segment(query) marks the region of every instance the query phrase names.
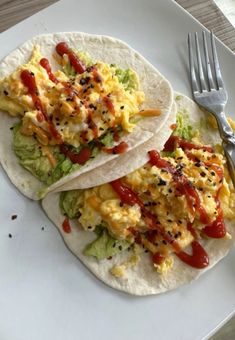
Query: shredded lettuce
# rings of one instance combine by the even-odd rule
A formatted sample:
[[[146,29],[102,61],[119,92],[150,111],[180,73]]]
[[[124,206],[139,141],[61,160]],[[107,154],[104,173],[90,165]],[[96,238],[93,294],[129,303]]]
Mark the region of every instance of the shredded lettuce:
[[[174,135],[176,135],[187,140],[191,140],[193,137],[193,128],[190,124],[188,115],[185,114],[181,112],[178,112],[176,118],[176,128],[174,131]]]
[[[127,241],[123,240],[117,240],[110,236],[104,224],[96,227],[96,232],[98,236],[94,241],[86,246],[83,252],[84,255],[88,256],[92,256],[100,260],[113,256],[120,253],[125,250],[132,244]]]
[[[81,205],[80,201],[81,195],[81,191],[77,190],[70,190],[72,191],[62,192],[60,195],[60,206],[61,212],[67,216],[72,219],[77,218],[78,218],[80,214],[79,210]]]
[[[139,83],[138,78],[136,74],[132,69],[128,69],[124,70],[116,67],[115,74],[118,78],[119,82],[122,83],[126,91],[127,90],[138,90],[139,88]]]
[[[162,151],[160,152],[162,157],[167,157],[174,158],[175,156],[175,151]]]
[[[113,145],[114,141],[114,136],[112,131],[108,131],[105,135],[101,136],[100,139],[99,139],[102,144],[107,147],[111,147]]]

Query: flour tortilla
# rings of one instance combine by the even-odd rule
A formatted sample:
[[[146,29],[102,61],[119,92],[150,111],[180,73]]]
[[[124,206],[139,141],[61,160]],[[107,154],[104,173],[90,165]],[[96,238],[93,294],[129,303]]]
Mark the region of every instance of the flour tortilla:
[[[158,108],[161,110],[161,115],[157,117],[148,117],[138,123],[134,131],[122,139],[128,143],[130,151],[150,139],[156,133],[160,131],[166,122],[171,110],[173,103],[173,92],[170,84],[148,61],[132,48],[120,40],[105,36],[94,35],[77,32],[64,32],[37,36],[26,42],[7,56],[0,64],[0,79],[10,74],[20,65],[26,63],[29,59],[34,45],[39,45],[41,49],[42,55],[49,59],[53,70],[57,70],[58,66],[52,56],[56,44],[61,41],[66,41],[70,47],[83,50],[89,53],[93,60],[100,60],[109,63],[114,63],[123,68],[132,68],[138,73],[140,80],[140,85],[145,94],[146,98],[143,108],[147,107]],[[39,199],[40,195],[44,195],[83,173],[87,172],[100,166],[111,160],[120,157],[117,155],[112,155],[104,153],[100,153],[95,159],[89,162],[78,170],[60,180],[44,190],[45,185],[19,164],[19,160],[12,149],[12,132],[10,128],[17,120],[5,113],[1,113],[0,126],[0,161],[12,182],[23,194],[32,199]]]
[[[174,267],[165,275],[159,275],[154,269],[149,254],[141,253],[141,259],[138,265],[133,268],[127,269],[125,277],[121,278],[117,278],[110,274],[110,269],[115,265],[121,264],[124,260],[128,259],[130,255],[127,251],[115,256],[110,260],[106,260],[98,261],[92,257],[83,256],[83,250],[86,245],[92,241],[95,237],[94,233],[84,231],[75,221],[71,221],[72,232],[69,234],[64,233],[62,229],[62,224],[64,217],[61,213],[59,206],[59,193],[50,193],[42,202],[42,206],[50,219],[58,228],[66,245],[71,252],[81,260],[81,261],[95,276],[106,284],[118,290],[131,294],[141,296],[155,294],[159,294],[189,283],[196,279],[206,271],[211,268],[223,258],[234,244],[235,240],[235,221],[225,221],[227,229],[232,236],[232,240],[218,239],[212,239],[204,240],[202,243],[209,256],[210,264],[206,269],[198,270],[186,265],[174,255]],[[178,111],[188,111],[190,114],[190,119],[193,125],[199,125],[201,120],[205,115],[192,100],[182,95],[181,99],[177,101],[177,107]],[[160,140],[155,137],[155,147],[151,141],[131,152],[129,161],[130,165],[130,171],[133,170],[132,163],[135,159],[143,157],[145,163],[147,159],[146,152],[146,144],[150,149],[157,148],[162,145]],[[201,130],[206,143],[216,143],[221,142],[218,134],[208,126],[201,126]],[[84,188],[92,183],[95,172],[90,172],[87,177],[83,176],[83,181],[80,182],[80,189]],[[126,168],[126,164],[120,161],[119,166],[120,173],[123,173],[122,167]],[[106,173],[107,179],[106,183],[110,181],[110,173]],[[102,170],[107,169],[108,164],[105,164]],[[79,182],[75,182],[77,190]]]

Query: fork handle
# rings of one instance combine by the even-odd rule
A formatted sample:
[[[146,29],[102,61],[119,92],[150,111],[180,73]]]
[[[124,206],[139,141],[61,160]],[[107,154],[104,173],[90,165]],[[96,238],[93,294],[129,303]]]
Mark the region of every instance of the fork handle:
[[[219,131],[221,138],[225,143],[232,144],[233,144],[235,148],[235,136],[233,131],[228,122],[224,113],[225,112],[214,112],[214,116],[216,119],[218,126]]]
[[[223,148],[227,159],[228,167],[230,174],[234,187],[235,189],[235,135],[227,120],[225,115],[223,111],[219,110],[216,110],[213,112],[217,122],[220,135],[223,142],[222,143]]]
[[[230,174],[234,187],[235,189],[235,145],[228,143],[224,142],[222,143],[225,154],[228,162],[228,166]]]

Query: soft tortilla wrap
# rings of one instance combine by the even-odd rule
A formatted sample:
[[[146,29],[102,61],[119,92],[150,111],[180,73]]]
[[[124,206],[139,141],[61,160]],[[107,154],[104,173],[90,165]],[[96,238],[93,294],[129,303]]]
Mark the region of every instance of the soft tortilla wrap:
[[[170,84],[148,61],[132,48],[120,40],[109,37],[76,32],[65,32],[38,36],[26,42],[21,46],[9,54],[0,64],[0,79],[10,74],[20,65],[26,63],[30,56],[34,45],[39,45],[43,56],[49,59],[53,70],[57,70],[58,66],[52,56],[56,44],[61,41],[66,41],[70,47],[79,49],[88,52],[91,56],[93,60],[101,60],[108,63],[113,63],[122,68],[132,68],[138,73],[140,80],[140,85],[145,94],[146,98],[143,108],[148,107],[159,108],[161,111],[161,115],[157,117],[146,117],[143,121],[139,122],[133,132],[122,139],[127,142],[130,151],[150,139],[153,135],[162,129],[170,113],[173,103],[173,92]],[[64,177],[49,187],[44,192],[45,185],[19,164],[19,161],[12,149],[12,133],[9,128],[18,120],[4,113],[1,113],[0,126],[0,162],[14,185],[26,196],[33,199],[38,199],[45,194],[82,174],[98,167],[111,160],[120,157],[117,155],[111,155],[102,152],[98,154],[96,158],[83,166],[78,170]]]
[[[204,240],[202,244],[209,256],[210,262],[209,266],[203,270],[195,269],[187,265],[174,256],[174,267],[165,275],[160,276],[154,268],[148,254],[141,254],[141,259],[138,265],[127,270],[125,277],[121,278],[116,278],[110,274],[110,270],[113,266],[121,263],[130,256],[127,251],[115,256],[110,260],[97,261],[95,258],[83,256],[83,248],[95,238],[93,233],[85,231],[73,221],[71,222],[72,232],[69,234],[64,233],[62,229],[62,225],[64,217],[61,213],[59,206],[59,193],[50,193],[42,202],[43,207],[48,216],[58,228],[69,250],[82,261],[82,262],[95,276],[108,285],[114,288],[131,294],[143,296],[144,295],[159,294],[189,283],[196,279],[206,271],[213,267],[217,263],[226,255],[235,242],[235,222],[225,221],[227,230],[233,238],[229,240],[221,239],[212,239]],[[200,119],[205,115],[192,100],[186,97],[182,97],[177,103],[177,109],[181,111],[186,109],[190,114],[190,118],[193,124],[200,125]],[[153,140],[140,147],[129,154],[129,171],[133,170],[131,165],[135,158],[143,158],[143,164],[147,161],[146,150],[146,146],[150,148],[158,148],[163,146],[161,139],[156,136]],[[219,136],[215,131],[206,126],[201,128],[206,143],[215,143],[220,142]],[[80,182],[75,182],[78,188],[85,188],[87,184],[89,187],[93,182],[92,178],[95,173],[91,172]],[[103,168],[104,173],[108,183],[113,178],[112,174],[104,171],[110,165],[106,164]],[[122,168],[128,169],[126,163],[120,162],[118,167],[123,176]],[[165,131],[166,135],[170,135],[170,130],[166,126]]]

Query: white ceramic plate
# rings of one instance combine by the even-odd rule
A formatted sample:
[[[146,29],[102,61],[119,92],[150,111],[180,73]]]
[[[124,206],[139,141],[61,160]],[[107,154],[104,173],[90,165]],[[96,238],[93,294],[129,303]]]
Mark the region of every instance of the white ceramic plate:
[[[4,340],[72,340],[79,339],[83,340],[106,339],[118,340],[135,339],[194,340],[204,338],[235,311],[235,251],[233,250],[223,261],[193,284],[159,296],[139,298],[120,293],[107,287],[94,278],[65,247],[56,229],[44,215],[38,203],[30,201],[19,194],[10,183],[4,173],[0,170],[0,214],[1,218],[0,239],[0,338]],[[24,41],[40,33],[59,31],[71,31],[78,30],[91,33],[106,34],[120,38],[133,46],[156,66],[172,83],[175,89],[189,95],[190,91],[187,73],[187,46],[186,41],[187,33],[202,29],[200,24],[174,3],[168,0],[92,0],[86,1],[64,0],[35,15],[0,35],[0,59]],[[217,44],[225,81],[229,94],[228,110],[232,115],[235,105],[234,93],[235,83],[234,71],[235,67],[235,56],[221,44]],[[12,214],[18,214],[18,219],[11,220]],[[13,238],[7,237],[10,232]]]

